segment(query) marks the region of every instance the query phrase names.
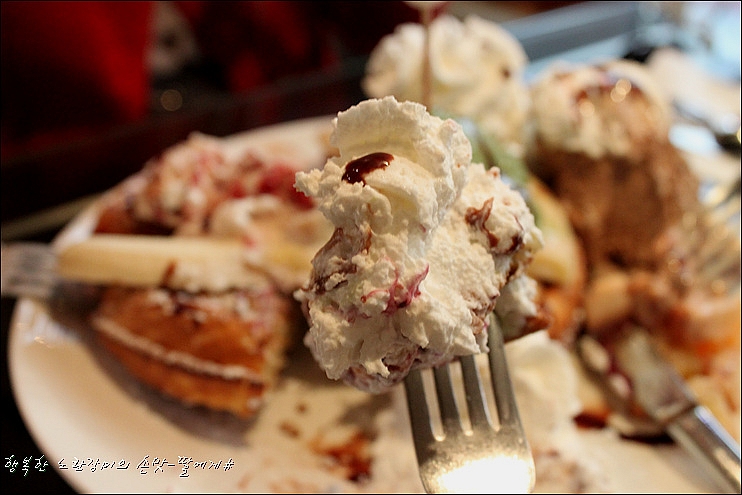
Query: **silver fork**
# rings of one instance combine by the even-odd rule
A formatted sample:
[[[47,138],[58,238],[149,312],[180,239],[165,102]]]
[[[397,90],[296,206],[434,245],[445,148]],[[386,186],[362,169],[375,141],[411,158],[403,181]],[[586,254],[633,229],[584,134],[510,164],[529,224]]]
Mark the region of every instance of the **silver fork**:
[[[462,411],[463,404],[457,403],[450,365],[445,365],[428,370],[413,370],[404,381],[411,424],[421,480],[427,493],[527,493],[533,490],[535,482],[535,466],[520,418],[507,366],[502,333],[493,314],[489,332],[489,351],[488,358],[496,415],[493,419],[488,405],[486,392],[474,356],[459,357],[465,395],[466,411]],[[429,401],[423,377],[425,372],[433,373],[436,401]],[[442,434],[436,435],[434,422],[435,416],[429,408],[429,402],[438,402]],[[467,428],[464,412],[469,416]]]
[[[740,284],[740,241],[739,232],[735,232],[731,225],[736,225],[739,230],[740,212],[740,177],[728,184],[714,185],[701,193],[701,207],[699,211],[687,214],[683,221],[683,229],[690,240],[691,254],[696,260],[695,274],[697,278],[697,283],[705,284],[713,292],[719,294],[729,292]]]
[[[57,258],[52,245],[38,242],[19,242],[1,244],[1,264],[0,281],[2,297],[23,298],[31,298],[45,305],[51,319],[69,329],[85,328],[87,316],[98,304],[102,288],[98,286],[64,279],[58,276],[56,272]]]
[[[48,300],[54,288],[59,280],[55,273],[56,263],[56,256],[50,244],[36,242],[15,242],[13,243],[2,243],[0,250],[0,292],[3,297],[30,297],[42,300]]]

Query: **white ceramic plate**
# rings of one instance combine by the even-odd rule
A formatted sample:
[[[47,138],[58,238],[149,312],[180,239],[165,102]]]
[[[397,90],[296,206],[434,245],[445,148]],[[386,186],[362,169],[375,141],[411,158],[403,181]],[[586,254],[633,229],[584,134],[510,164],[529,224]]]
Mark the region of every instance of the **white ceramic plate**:
[[[27,427],[50,463],[79,492],[421,492],[402,387],[387,395],[374,396],[328,380],[301,345],[294,349],[276,392],[255,420],[246,422],[224,415],[186,408],[143,388],[91,341],[83,330],[65,327],[52,320],[45,307],[29,299],[19,300],[11,324],[9,351],[10,377],[16,400]],[[655,446],[623,441],[610,431],[586,431],[578,436],[586,453],[600,466],[610,488],[620,492],[701,492],[714,490],[684,452],[671,445]],[[320,164],[330,118],[319,118],[279,125],[235,136],[227,140],[236,152],[248,145],[290,158]],[[367,438],[371,477],[363,483],[348,479],[357,467],[346,469],[330,454],[334,446],[347,453],[362,444]],[[66,243],[88,234],[95,220],[94,207],[73,221],[54,242]],[[351,455],[353,461],[363,460],[363,456]],[[146,459],[149,468],[139,466]]]

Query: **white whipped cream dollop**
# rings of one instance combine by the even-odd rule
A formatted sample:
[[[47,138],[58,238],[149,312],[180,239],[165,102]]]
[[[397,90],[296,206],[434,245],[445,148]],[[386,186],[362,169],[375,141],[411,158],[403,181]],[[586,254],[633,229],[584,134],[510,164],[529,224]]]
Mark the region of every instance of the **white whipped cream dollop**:
[[[528,91],[521,77],[527,62],[527,56],[517,39],[497,24],[473,15],[467,17],[462,21],[451,15],[440,15],[429,25],[430,105],[434,111],[441,111],[456,117],[466,117],[476,122],[484,132],[498,139],[514,153],[519,153],[522,140],[522,130],[528,108]],[[363,88],[367,95],[377,98],[392,95],[398,99],[423,103],[423,91],[425,36],[425,26],[414,23],[406,23],[398,26],[394,32],[384,37],[372,52],[367,65]]]
[[[585,153],[594,159],[605,155],[628,156],[638,143],[667,138],[671,121],[671,110],[668,100],[649,72],[637,62],[625,61],[610,61],[603,64],[589,65],[572,65],[561,62],[555,64],[544,71],[531,87],[532,106],[527,132],[531,139],[539,139],[549,146],[569,151]]]
[[[496,301],[507,284],[527,293],[528,297],[511,297],[512,307],[535,317],[534,283],[523,274],[533,252],[541,246],[541,235],[523,198],[502,181],[498,169],[487,170],[480,164],[471,164],[471,146],[458,123],[429,115],[421,104],[388,98],[367,100],[337,115],[332,141],[341,154],[328,160],[324,168],[296,174],[296,187],[313,198],[324,215],[336,226],[333,237],[314,258],[311,281],[294,295],[307,306],[310,328],[305,341],[330,379],[343,379],[360,388],[375,391],[400,381],[413,366],[442,364],[459,355],[475,354],[487,350],[487,326]]]
[[[539,331],[506,344],[507,359],[520,416],[535,459],[537,482],[535,493],[605,493],[610,491],[610,484],[605,474],[605,467],[593,456],[581,437],[574,419],[583,409],[579,396],[579,379],[571,352],[561,343],[550,339],[547,331]]]

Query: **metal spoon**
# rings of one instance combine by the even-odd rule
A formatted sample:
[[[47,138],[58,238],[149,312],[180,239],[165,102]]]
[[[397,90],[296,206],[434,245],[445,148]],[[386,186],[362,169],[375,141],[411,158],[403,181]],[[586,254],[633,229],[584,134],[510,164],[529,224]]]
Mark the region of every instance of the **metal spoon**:
[[[740,121],[740,117],[731,113],[721,115],[716,117],[708,115],[708,113],[686,102],[675,100],[674,107],[680,117],[703,126],[707,128],[713,135],[717,143],[725,150],[732,153],[740,154],[742,147],[741,140]]]

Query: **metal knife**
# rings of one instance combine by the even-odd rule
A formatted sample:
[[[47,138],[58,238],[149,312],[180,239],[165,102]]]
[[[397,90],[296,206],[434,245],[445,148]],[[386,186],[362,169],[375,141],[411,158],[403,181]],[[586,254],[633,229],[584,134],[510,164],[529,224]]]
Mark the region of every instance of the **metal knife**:
[[[734,493],[741,493],[740,447],[706,407],[700,404],[673,366],[662,358],[653,345],[645,329],[636,327],[620,334],[613,343],[616,368],[629,380],[634,400],[652,420],[662,427],[671,438],[690,453],[713,478],[719,489]]]

